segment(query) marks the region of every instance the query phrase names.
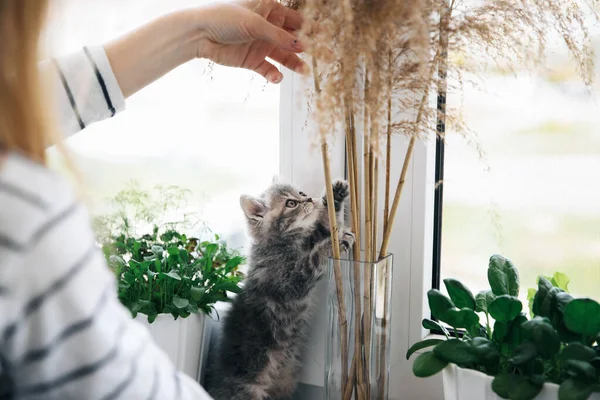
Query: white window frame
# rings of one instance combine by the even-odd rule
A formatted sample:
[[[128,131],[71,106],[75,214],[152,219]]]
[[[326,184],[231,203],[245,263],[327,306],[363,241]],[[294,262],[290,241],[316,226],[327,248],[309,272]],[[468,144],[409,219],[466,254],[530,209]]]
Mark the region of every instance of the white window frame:
[[[429,317],[426,294],[431,287],[432,277],[433,239],[433,221],[435,178],[435,138],[416,142],[411,164],[397,216],[389,250],[394,256],[394,269],[392,295],[392,321],[390,387],[390,399],[432,400],[443,399],[440,377],[425,379],[415,378],[412,373],[412,360],[406,360],[405,355],[410,345],[426,337],[430,333],[421,327],[421,319]],[[311,193],[320,192],[324,186],[322,164],[315,127],[307,123],[305,80],[285,69],[280,96],[280,178],[292,183]],[[324,386],[325,334],[325,297],[324,286],[317,300],[317,315],[310,334],[304,368],[300,383],[305,385]],[[332,176],[344,177],[345,148],[342,133],[335,137],[331,146]],[[392,176],[398,178],[408,144],[408,139],[404,137],[394,137],[392,143]],[[379,196],[383,203],[383,184]],[[311,396],[310,400],[319,400]],[[392,190],[396,187],[393,181]]]

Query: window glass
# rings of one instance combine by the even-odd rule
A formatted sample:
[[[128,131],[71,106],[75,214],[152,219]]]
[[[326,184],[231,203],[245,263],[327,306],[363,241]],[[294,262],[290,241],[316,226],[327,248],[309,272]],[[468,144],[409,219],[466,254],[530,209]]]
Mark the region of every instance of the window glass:
[[[557,39],[549,43],[548,56],[549,66],[532,74],[522,70],[514,74],[491,67],[480,82],[484,90],[465,85],[464,95],[448,93],[448,107],[463,107],[465,119],[478,136],[473,143],[456,134],[449,123],[445,149],[441,271],[441,278],[453,277],[463,282],[475,292],[487,288],[487,268],[489,256],[497,253],[511,259],[519,269],[521,280],[521,297],[526,298],[528,288],[536,287],[536,279],[539,274],[550,275],[559,270],[572,279],[569,288],[575,295],[600,298],[600,107],[599,61],[596,62],[596,80],[590,91],[582,82],[563,44]],[[600,52],[599,32],[593,32],[595,53]]]

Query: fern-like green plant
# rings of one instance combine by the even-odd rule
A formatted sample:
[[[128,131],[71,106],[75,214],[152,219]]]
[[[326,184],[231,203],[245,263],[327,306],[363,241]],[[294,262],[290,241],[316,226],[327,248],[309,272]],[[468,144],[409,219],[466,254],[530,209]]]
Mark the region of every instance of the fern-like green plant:
[[[151,191],[144,191],[134,182],[109,201],[112,211],[94,218],[94,225],[99,242],[107,261],[117,278],[119,299],[131,312],[134,317],[139,313],[147,315],[150,323],[160,314],[171,314],[175,319],[188,316],[193,313],[210,313],[217,301],[229,301],[229,293],[238,293],[243,275],[238,269],[246,260],[238,251],[233,250],[217,235],[212,235],[210,240],[203,241],[195,237],[189,237],[186,233],[198,227],[201,222],[194,213],[184,212],[188,205],[189,191],[175,186],[166,187],[158,186]]]

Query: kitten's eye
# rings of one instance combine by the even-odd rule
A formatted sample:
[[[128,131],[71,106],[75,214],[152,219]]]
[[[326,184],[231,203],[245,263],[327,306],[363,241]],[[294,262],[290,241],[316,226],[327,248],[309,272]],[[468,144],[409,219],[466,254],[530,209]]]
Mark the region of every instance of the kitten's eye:
[[[287,200],[286,203],[286,207],[289,208],[293,208],[297,207],[298,203],[297,201],[293,200]]]
[[[300,196],[306,197],[307,195],[304,193],[303,192],[299,192]]]

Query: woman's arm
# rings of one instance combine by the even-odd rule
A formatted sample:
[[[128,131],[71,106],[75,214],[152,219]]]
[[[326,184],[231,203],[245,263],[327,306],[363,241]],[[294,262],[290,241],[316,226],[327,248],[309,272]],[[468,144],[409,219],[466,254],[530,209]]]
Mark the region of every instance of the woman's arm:
[[[105,52],[102,46],[87,47],[76,53],[46,61],[41,64],[42,73],[52,81],[59,125],[64,136],[69,136],[83,129],[91,124],[111,117],[125,108],[125,100]]]
[[[306,72],[306,66],[295,53],[302,51],[302,45],[292,33],[301,28],[302,18],[298,12],[287,8],[272,0],[251,1],[223,4],[218,4],[180,11],[159,18],[105,45],[107,55],[123,93],[126,98],[180,65],[195,58],[206,58],[224,65],[249,69],[261,74],[272,83],[280,83],[282,76],[278,69],[265,59],[268,57],[296,72]]]
[[[287,8],[272,0],[245,0],[237,3],[218,4],[180,11],[159,18],[102,46],[84,48],[81,52],[44,63],[44,68],[52,74],[58,88],[57,99],[60,125],[65,136],[71,135],[98,121],[111,117],[125,108],[125,99],[178,66],[195,58],[206,58],[223,65],[248,69],[254,71],[273,83],[279,83],[283,77],[279,70],[266,59],[270,59],[298,73],[305,73],[308,66],[295,54],[302,51],[302,46],[293,33],[302,26],[302,17],[298,12]]]
[[[190,9],[161,17],[123,36],[104,45],[110,63],[125,99],[177,67],[195,58],[200,31],[194,24]]]

